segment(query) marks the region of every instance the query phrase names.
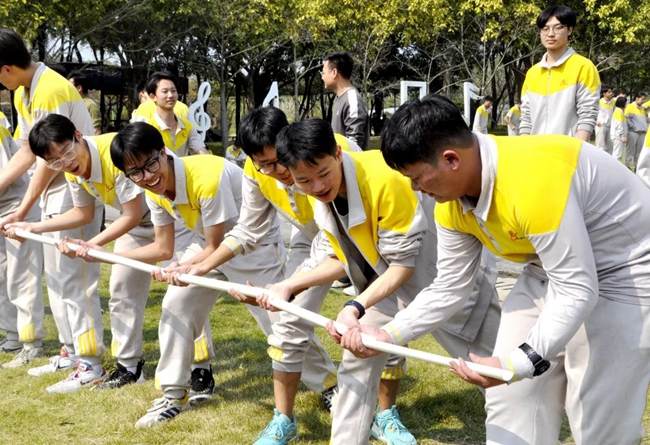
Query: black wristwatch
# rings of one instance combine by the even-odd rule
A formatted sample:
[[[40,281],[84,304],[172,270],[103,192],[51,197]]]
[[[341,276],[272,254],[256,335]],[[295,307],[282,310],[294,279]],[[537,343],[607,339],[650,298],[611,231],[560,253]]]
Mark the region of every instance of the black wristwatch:
[[[538,376],[542,374],[547,371],[550,367],[550,362],[544,359],[531,347],[526,343],[524,343],[518,347],[526,354],[529,359],[533,364],[535,370],[532,376]]]
[[[353,300],[349,300],[344,304],[344,308],[348,306],[352,306],[356,308],[358,310],[359,314],[358,319],[361,319],[365,314],[365,309],[362,304],[357,301]]]

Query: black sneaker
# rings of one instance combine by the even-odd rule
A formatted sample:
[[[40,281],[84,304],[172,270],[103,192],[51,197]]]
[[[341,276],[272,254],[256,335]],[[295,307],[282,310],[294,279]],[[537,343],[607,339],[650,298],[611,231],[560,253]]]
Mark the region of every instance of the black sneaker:
[[[322,394],[322,402],[323,406],[327,411],[331,413],[334,406],[336,402],[336,398],[338,397],[338,385],[336,385],[326,390]]]
[[[137,363],[137,369],[135,374],[130,371],[118,362],[117,365],[117,369],[111,373],[107,380],[100,384],[93,387],[92,390],[112,389],[116,389],[128,384],[144,382],[144,377],[142,370],[144,363],[144,359]]]
[[[215,382],[212,373],[212,368],[210,364],[209,369],[197,368],[192,371],[191,378],[191,388],[189,394],[189,403],[192,405],[205,401],[211,398],[215,390]]]

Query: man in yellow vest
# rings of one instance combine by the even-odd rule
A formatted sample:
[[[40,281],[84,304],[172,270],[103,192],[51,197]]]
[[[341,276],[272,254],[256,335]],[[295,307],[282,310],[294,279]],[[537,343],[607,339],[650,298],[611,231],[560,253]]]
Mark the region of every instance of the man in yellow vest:
[[[599,108],[595,131],[595,136],[596,146],[611,154],[613,153],[613,144],[610,135],[610,130],[612,122],[612,116],[614,112],[616,100],[612,97],[614,93],[611,87],[602,85],[601,89],[602,97],[599,102]]]
[[[422,336],[448,319],[453,307],[468,298],[474,281],[479,274],[478,259],[483,247],[506,259],[527,265],[503,305],[501,323],[493,357],[470,356],[473,362],[511,370],[515,375],[508,384],[476,374],[462,360],[452,368],[462,379],[486,388],[487,444],[557,444],[565,409],[576,444],[639,444],[643,435],[641,426],[650,379],[650,232],[646,229],[650,216],[650,190],[626,168],[608,154],[584,141],[560,135],[528,137],[487,137],[469,131],[457,107],[445,97],[435,95],[405,103],[393,116],[384,132],[382,152],[388,163],[410,179],[413,188],[435,197],[438,232],[438,274],[431,285],[382,329],[361,328],[347,334],[345,345],[362,356],[375,354],[361,345],[360,330],[385,341],[400,344]]]
[[[514,106],[509,110],[504,120],[508,128],[508,136],[514,136],[518,135],[519,131],[519,127],[521,120],[521,102],[519,99]]]
[[[143,79],[136,87],[138,94],[139,106],[132,112],[131,122],[135,122],[140,121],[145,122],[152,118],[156,111],[156,104],[150,97],[146,90],[146,87],[148,79]],[[179,118],[188,119],[189,110],[188,106],[181,101],[177,101],[174,107],[174,112]]]
[[[177,78],[168,72],[156,72],[149,77],[146,86],[147,93],[156,106],[156,112],[146,121],[160,131],[166,147],[171,150],[179,157],[196,154],[208,154],[205,144],[194,126],[185,118],[175,115],[175,107],[178,102]]]
[[[484,97],[481,105],[477,108],[473,125],[473,129],[484,134],[488,133],[489,114],[491,110],[492,104],[492,97],[488,95]]]

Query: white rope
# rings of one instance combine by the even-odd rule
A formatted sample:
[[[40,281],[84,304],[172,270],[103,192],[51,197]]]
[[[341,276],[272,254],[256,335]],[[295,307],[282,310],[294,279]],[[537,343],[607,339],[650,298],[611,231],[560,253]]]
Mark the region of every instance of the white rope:
[[[269,290],[225,281],[185,274],[179,274],[178,279],[182,282],[225,292],[234,289],[247,296],[255,298],[263,294],[269,295],[269,303],[278,309],[285,311],[304,319],[314,324],[325,328],[331,320],[326,317],[285,301],[274,295]],[[450,367],[452,362],[458,363],[459,360],[380,341],[367,334],[361,334],[363,343],[367,348]],[[87,255],[96,259],[107,262],[127,266],[141,271],[150,273],[161,268],[155,266],[106,252],[90,249]],[[468,367],[481,375],[509,382],[513,377],[513,372],[498,368],[467,362]],[[36,241],[49,245],[54,246],[60,241],[51,237],[36,234],[19,229],[15,229],[15,234],[19,237]],[[335,326],[338,332],[342,334],[347,331],[347,327],[335,322]],[[71,250],[76,251],[82,247],[71,243],[67,243]]]

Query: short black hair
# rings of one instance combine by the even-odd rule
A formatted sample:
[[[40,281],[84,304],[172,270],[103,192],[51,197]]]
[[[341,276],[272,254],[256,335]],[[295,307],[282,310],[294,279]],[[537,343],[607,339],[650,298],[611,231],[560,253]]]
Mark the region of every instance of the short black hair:
[[[342,51],[338,51],[329,54],[324,57],[324,62],[329,62],[329,67],[332,69],[336,69],[344,78],[349,79],[351,78],[354,66],[354,62],[352,56],[348,52]]]
[[[0,27],[0,67],[5,66],[16,66],[22,69],[27,69],[30,65],[32,61],[31,57],[24,42],[20,36],[11,29]]]
[[[556,17],[560,23],[570,28],[575,28],[577,22],[576,13],[570,7],[562,5],[552,5],[542,11],[537,18],[536,22],[537,26],[540,30],[546,26],[546,24],[551,17]]]
[[[602,84],[601,87],[601,94],[603,94],[608,91],[612,90],[613,91],[612,87],[608,86],[609,85]]]
[[[309,165],[316,165],[319,160],[329,156],[335,156],[337,151],[337,143],[331,126],[327,121],[316,118],[312,118],[291,124],[283,128],[276,137],[276,146],[277,158],[279,163],[289,168],[295,167],[299,162],[303,162]]]
[[[493,101],[493,97],[489,95],[488,95],[484,96],[484,97],[482,101],[482,103],[486,103],[484,102],[488,101],[492,102]]]
[[[625,108],[627,104],[627,98],[625,97],[618,97],[616,100],[615,105],[616,107],[621,108]]]
[[[621,87],[614,89],[614,95],[619,96],[617,95],[623,94],[626,96],[630,95],[629,94],[629,89]]]
[[[265,147],[275,147],[278,133],[285,127],[289,125],[287,118],[284,112],[278,108],[270,106],[255,109],[245,116],[240,122],[237,141],[237,145],[241,147],[247,156],[263,153]]]
[[[147,159],[153,154],[165,148],[161,133],[153,126],[144,122],[135,122],[127,125],[115,136],[111,143],[110,152],[113,163],[121,171],[125,172],[125,160],[135,163]]]
[[[382,133],[381,151],[386,162],[391,168],[399,170],[418,162],[426,162],[436,166],[439,157],[443,150],[449,148],[470,148],[474,143],[474,137],[456,105],[444,96],[431,94],[421,99],[415,99],[405,102],[386,123]]]
[[[89,83],[90,83],[88,78],[85,74],[78,70],[74,70],[66,77],[70,80],[71,78],[75,87],[81,86],[81,90],[85,95],[88,91]]]
[[[64,142],[74,140],[76,128],[73,122],[65,116],[53,113],[48,115],[35,123],[28,136],[30,148],[34,155],[44,159],[50,148],[52,143],[56,143],[60,144]]]
[[[636,96],[638,98],[644,96],[648,97],[647,96],[647,93],[644,91],[639,91]]]
[[[159,83],[162,80],[168,80],[174,83],[175,87],[178,88],[178,78],[168,71],[160,71],[152,74],[147,80],[145,88],[147,94],[155,94]]]

